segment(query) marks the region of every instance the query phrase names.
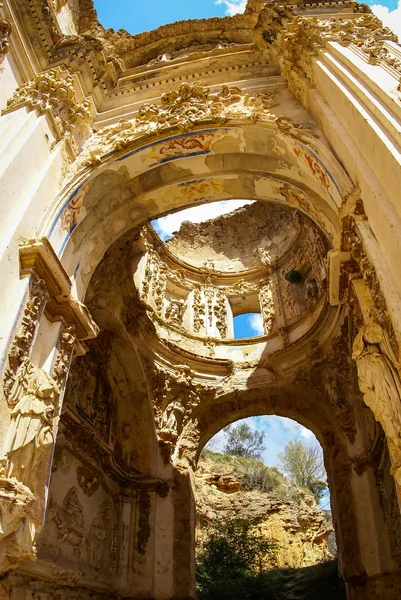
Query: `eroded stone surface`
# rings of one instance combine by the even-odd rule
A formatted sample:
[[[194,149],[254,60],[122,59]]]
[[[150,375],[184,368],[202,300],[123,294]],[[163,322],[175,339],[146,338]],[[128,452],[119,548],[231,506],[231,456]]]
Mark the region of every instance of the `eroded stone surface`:
[[[1,381],[0,432],[2,457],[0,571],[17,570],[0,581],[5,599],[72,598],[194,598],[194,545],[195,509],[192,480],[200,450],[216,431],[239,417],[274,413],[291,417],[312,428],[324,447],[342,572],[350,600],[394,600],[399,597],[400,542],[399,477],[400,352],[401,310],[398,127],[400,117],[399,50],[394,37],[364,5],[348,2],[287,5],[250,0],[244,15],[172,24],[137,36],[105,30],[98,22],[91,0],[34,2],[3,0],[0,9],[1,180],[0,259],[2,317],[0,321]],[[251,252],[244,253],[235,216],[195,230],[208,240],[206,263],[192,267],[168,252],[144,226],[159,215],[198,203],[236,198],[273,202],[275,214],[296,212],[304,225],[289,230],[289,247],[270,265],[267,240],[262,236],[260,263],[252,267],[258,232],[250,231]],[[233,341],[230,328],[232,314],[257,307],[263,312],[264,334],[259,340]],[[210,263],[221,260],[223,247],[210,242],[210,231],[220,231],[241,256],[230,256],[231,265],[246,267],[223,275]],[[28,473],[11,459],[18,456],[37,466]],[[300,272],[302,281],[284,277],[290,270]],[[184,254],[196,261],[189,240]],[[266,210],[257,205],[252,210],[266,218]],[[7,429],[18,434],[9,441]],[[198,239],[194,247],[205,254]]]
[[[277,557],[272,566],[280,568],[298,568],[311,565],[326,560],[328,556],[328,538],[333,529],[328,523],[323,512],[316,504],[312,497],[302,492],[299,502],[281,499],[273,493],[241,490],[241,476],[235,473],[232,466],[214,462],[212,459],[201,457],[196,472],[197,534],[201,537],[211,523],[225,522],[236,519],[250,523],[267,539],[277,543]]]

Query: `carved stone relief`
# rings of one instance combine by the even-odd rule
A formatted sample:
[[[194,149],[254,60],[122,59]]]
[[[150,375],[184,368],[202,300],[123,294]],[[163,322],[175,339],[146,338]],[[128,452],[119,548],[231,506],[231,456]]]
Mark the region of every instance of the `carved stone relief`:
[[[39,322],[40,316],[47,300],[47,290],[45,282],[42,280],[33,279],[29,291],[27,300],[22,315],[22,317],[10,349],[8,356],[8,364],[5,370],[3,378],[3,390],[6,397],[8,397],[16,381],[16,374],[25,359],[29,357],[31,348]]]
[[[392,461],[392,471],[398,484],[401,485],[401,411],[400,407],[401,397],[401,384],[398,372],[386,353],[385,338],[383,327],[372,319],[361,327],[354,341],[352,358],[356,360],[360,390],[363,394],[365,402],[371,409],[376,419],[381,424],[386,435]]]
[[[262,314],[263,319],[264,333],[269,334],[272,329],[275,317],[275,304],[271,285],[267,285],[262,287],[259,295]]]
[[[50,497],[43,534],[39,537],[38,550],[39,559],[55,564],[66,565],[71,569],[79,567],[81,573],[93,571],[98,572],[101,580],[113,575],[117,567],[118,546],[117,542],[119,517],[119,502],[115,483],[111,488],[104,474],[99,460],[96,464],[96,468],[92,468],[90,456],[82,448],[81,440],[75,436],[71,449],[69,445],[60,447],[61,452],[60,456],[65,456],[69,464],[68,472],[59,465],[53,474],[50,486]]]
[[[357,18],[347,19],[322,19],[315,17],[294,16],[293,20],[284,26],[284,21],[279,19],[277,28],[280,32],[278,39],[279,46],[283,52],[280,61],[283,76],[288,80],[290,89],[295,96],[303,101],[305,81],[309,82],[312,80],[310,58],[316,56],[320,48],[323,48],[328,41],[335,41],[345,46],[356,45],[367,57],[369,62],[373,63],[381,61],[401,73],[401,62],[385,45],[387,39],[397,43],[397,38],[388,27],[383,27],[381,21],[374,15],[369,12],[364,14]]]
[[[84,550],[85,539],[84,522],[83,508],[78,496],[78,492],[76,488],[72,487],[65,496],[61,507],[57,507],[57,505],[50,503],[48,514],[48,522],[54,521],[56,525],[58,537],[61,543],[65,542],[69,544],[77,555],[79,559]]]
[[[159,444],[164,462],[168,464],[173,454],[185,425],[192,417],[199,404],[201,390],[204,389],[202,385],[193,383],[193,373],[187,365],[178,365],[173,373],[160,367],[155,368],[151,365],[147,364],[148,375],[153,393],[152,398]]]
[[[72,366],[70,376],[68,380],[65,398],[65,403],[76,411],[95,431],[103,440],[108,441],[114,400],[107,376],[108,363],[112,345],[113,335],[107,332],[102,332],[97,340],[88,344],[90,349],[85,356],[76,358]]]
[[[372,314],[374,318],[384,329],[393,353],[396,358],[399,354],[399,347],[397,339],[387,307],[385,298],[380,285],[376,270],[370,261],[367,256],[359,233],[355,221],[353,217],[346,217],[343,221],[343,227],[342,250],[351,253],[351,261],[341,264],[340,286],[340,300],[351,305],[358,328],[362,326],[364,322],[364,318],[360,311],[360,307],[351,284],[353,280],[363,279],[371,297],[373,305],[372,310]]]
[[[100,482],[97,475],[87,468],[81,465],[77,469],[77,475],[78,483],[80,487],[83,491],[86,496],[90,497],[96,492],[100,485]]]
[[[160,104],[144,104],[138,111],[134,120],[122,120],[115,125],[101,129],[92,136],[90,144],[85,149],[79,162],[80,166],[87,166],[99,164],[101,157],[110,152],[124,150],[131,142],[140,137],[154,133],[160,133],[174,127],[185,133],[190,131],[202,123],[212,123],[218,126],[222,126],[230,119],[248,119],[265,121],[274,124],[282,131],[299,139],[311,136],[311,132],[309,128],[293,122],[289,118],[281,117],[277,118],[271,111],[277,103],[274,92],[244,92],[239,88],[229,88],[224,85],[219,93],[212,94],[208,88],[188,83],[182,83],[177,91],[168,92],[162,95]],[[185,154],[185,147],[180,151]]]
[[[173,324],[179,327],[182,325],[183,316],[185,311],[186,306],[185,305],[185,301],[181,299],[182,300],[170,300],[168,305],[165,311],[165,316],[168,321]]]
[[[202,291],[200,286],[195,288],[193,296],[193,324],[194,330],[197,334],[206,325],[205,320],[206,313],[202,295]]]
[[[122,421],[119,425],[119,430],[117,434],[117,439],[115,442],[114,450],[116,461],[123,467],[126,472],[129,472],[135,469],[135,454],[132,448],[132,439],[134,435],[131,424],[127,421]]]
[[[68,373],[76,339],[75,330],[74,326],[72,326],[65,328],[61,331],[59,342],[59,346],[55,361],[52,375],[61,393],[64,387]]]
[[[37,467],[44,449],[53,443],[54,419],[58,413],[59,390],[55,381],[45,371],[34,366],[27,357],[18,369],[14,385],[11,389],[7,399],[10,410],[11,420],[4,446],[4,456],[1,460],[1,466],[5,477],[14,479],[27,486],[31,491],[35,492],[36,473]]]
[[[12,32],[11,24],[9,20],[5,19],[0,19],[0,55],[5,55],[9,50],[9,43],[8,39]]]
[[[58,138],[60,139],[71,130],[72,126],[91,122],[92,118],[88,100],[80,104],[77,100],[72,76],[64,74],[58,69],[51,69],[35,76],[33,80],[24,84],[17,89],[7,103],[7,107],[2,112],[6,113],[26,105],[31,110],[37,110],[41,114],[48,113],[52,115],[57,128]]]

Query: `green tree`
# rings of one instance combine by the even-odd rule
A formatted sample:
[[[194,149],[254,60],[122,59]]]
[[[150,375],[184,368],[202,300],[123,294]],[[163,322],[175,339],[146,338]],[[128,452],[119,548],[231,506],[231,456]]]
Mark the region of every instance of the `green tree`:
[[[317,502],[320,500],[327,486],[325,470],[322,451],[318,445],[304,443],[299,440],[293,440],[288,442],[284,449],[283,453],[278,455],[282,465],[283,470],[291,477],[292,477],[298,486],[309,490],[314,496]]]
[[[247,423],[242,423],[232,428],[230,426],[225,429],[227,433],[227,442],[224,449],[224,453],[238,456],[246,458],[253,458],[258,459],[265,448],[264,443],[264,432],[253,431]]]
[[[266,572],[276,563],[277,549],[276,541],[268,540],[261,535],[256,528],[252,528],[249,522],[235,520],[224,523],[219,521],[209,525],[197,554],[197,588],[199,600],[277,600]]]

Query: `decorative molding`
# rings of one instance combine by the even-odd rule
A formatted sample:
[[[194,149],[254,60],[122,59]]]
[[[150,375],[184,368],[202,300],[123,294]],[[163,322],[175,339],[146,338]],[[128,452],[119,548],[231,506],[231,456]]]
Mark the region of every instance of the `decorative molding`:
[[[58,141],[71,132],[72,127],[91,123],[92,117],[90,110],[90,104],[86,99],[81,103],[77,101],[73,77],[67,72],[57,68],[37,74],[32,81],[28,81],[16,89],[12,97],[8,100],[7,105],[1,114],[5,114],[26,106],[29,111],[38,111],[41,115],[45,114],[51,116],[53,127]]]
[[[0,55],[5,55],[9,50],[9,43],[8,39],[12,32],[11,22],[7,19],[0,19]]]
[[[388,27],[383,27],[382,22],[370,12],[350,18],[339,18],[324,19],[314,16],[296,16],[292,13],[293,19],[285,24],[283,18],[279,19],[276,26],[278,33],[277,41],[281,52],[279,59],[282,74],[287,81],[291,92],[302,101],[305,101],[305,92],[308,85],[313,84],[311,61],[328,42],[337,42],[344,46],[355,46],[363,53],[371,64],[377,64],[381,62],[401,74],[401,61],[389,51],[385,44],[389,41],[397,43],[398,39]],[[288,19],[287,12],[284,16]]]
[[[12,343],[8,354],[7,365],[3,377],[3,392],[6,398],[10,396],[12,388],[15,386],[17,374],[25,361],[29,359],[32,347],[43,310],[48,299],[48,290],[44,280],[33,276],[30,285],[26,302]]]
[[[77,340],[89,339],[97,336],[99,330],[86,307],[71,295],[72,283],[49,241],[45,238],[22,241],[20,248],[20,268],[21,276],[34,275],[46,283],[48,291],[48,299],[45,310],[46,316],[51,322],[60,321],[75,327]]]
[[[236,87],[230,88],[224,85],[219,93],[211,94],[210,88],[188,83],[181,83],[179,89],[162,95],[159,103],[143,104],[139,109],[134,120],[122,120],[117,124],[101,129],[95,133],[86,149],[80,162],[84,166],[96,165],[101,161],[101,157],[113,151],[119,151],[124,149],[133,141],[141,137],[162,133],[172,129],[177,129],[186,134],[200,124],[213,124],[221,127],[230,119],[251,119],[255,122],[259,120],[267,120],[273,123],[278,119],[270,112],[272,108],[278,104],[273,92],[261,92],[247,93]]]

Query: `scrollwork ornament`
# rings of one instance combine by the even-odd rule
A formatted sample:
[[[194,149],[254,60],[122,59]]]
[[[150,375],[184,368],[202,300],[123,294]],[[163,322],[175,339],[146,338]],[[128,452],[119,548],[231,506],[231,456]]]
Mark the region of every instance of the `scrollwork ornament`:
[[[60,334],[59,346],[55,361],[52,375],[57,384],[59,390],[62,391],[64,387],[68,373],[76,338],[75,329],[74,325],[69,327],[63,328]]]
[[[8,358],[8,364],[3,376],[3,389],[4,395],[8,398],[15,383],[18,370],[28,356],[29,357],[39,320],[47,300],[47,288],[44,280],[33,279],[30,286],[26,303],[22,313],[22,316],[9,351]]]
[[[57,69],[51,69],[35,76],[33,80],[27,82],[17,88],[12,97],[8,100],[6,108],[1,112],[4,114],[25,106],[30,110],[37,110],[41,114],[50,113],[53,117],[57,130],[59,140],[76,125],[92,122],[89,101],[79,103],[76,98],[73,78],[68,74],[63,74]]]
[[[11,22],[7,19],[0,19],[0,55],[5,55],[9,50],[9,43],[8,39],[12,32]]]

